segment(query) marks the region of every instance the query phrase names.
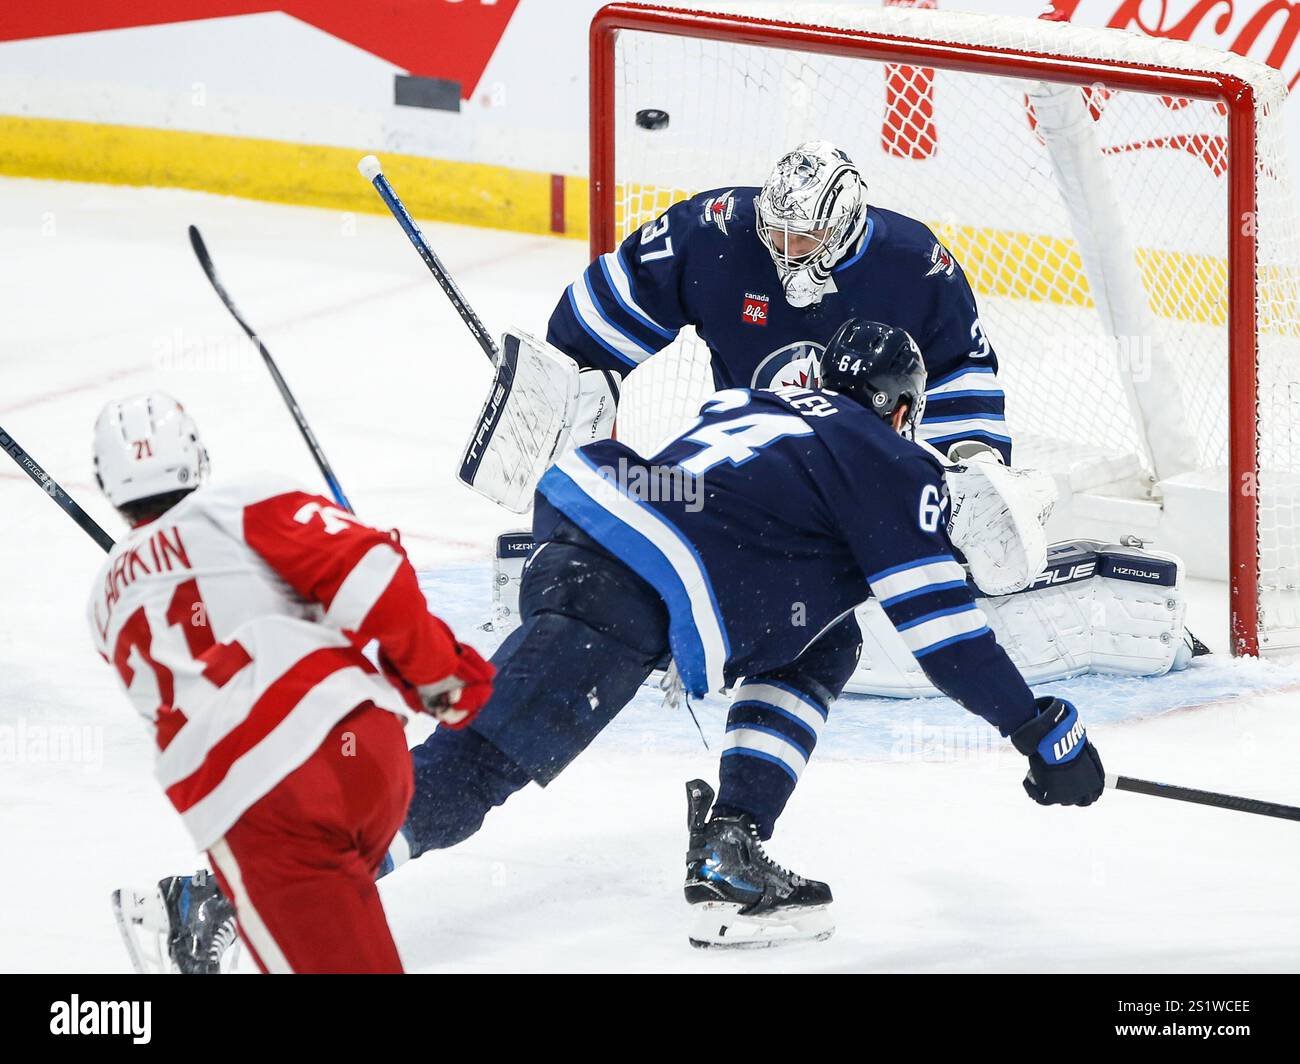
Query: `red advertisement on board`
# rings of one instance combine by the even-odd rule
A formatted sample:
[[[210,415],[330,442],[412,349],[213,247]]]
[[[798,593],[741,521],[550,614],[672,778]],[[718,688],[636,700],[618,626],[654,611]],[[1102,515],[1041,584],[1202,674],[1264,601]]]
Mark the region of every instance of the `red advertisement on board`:
[[[80,0],[74,3],[11,5],[0,22],[0,41],[122,29],[280,11],[388,61],[414,75],[448,80],[460,84],[462,99],[470,99],[520,0],[388,0],[381,4],[361,4],[353,0]]]

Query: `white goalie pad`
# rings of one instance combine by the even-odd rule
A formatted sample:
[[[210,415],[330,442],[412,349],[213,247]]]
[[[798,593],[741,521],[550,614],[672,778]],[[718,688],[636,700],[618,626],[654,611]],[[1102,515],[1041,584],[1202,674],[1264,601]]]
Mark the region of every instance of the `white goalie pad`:
[[[492,598],[492,614],[488,622],[481,627],[485,630],[507,634],[519,625],[521,620],[519,608],[523,571],[534,550],[532,531],[521,531],[502,533],[497,537],[493,571]]]
[[[618,375],[597,370],[580,371],[575,361],[557,349],[522,332],[510,331],[503,336],[500,360],[489,394],[461,461],[457,477],[470,488],[517,514],[529,511],[536,482],[553,462],[573,447],[610,436],[616,410]]]
[[[1044,471],[1004,467],[990,452],[957,464],[948,464],[945,476],[950,502],[948,532],[951,542],[964,556],[977,587],[987,595],[1007,595],[1024,589],[1047,563],[1047,542],[1044,527],[1057,497],[1054,479]]]
[[[1191,654],[1185,623],[1182,562],[1172,554],[1082,540],[1054,544],[1048,551],[1047,565],[1025,590],[1009,595],[976,599],[997,639],[1030,685],[1091,673],[1155,677],[1185,666]],[[864,641],[862,659],[846,687],[848,692],[898,698],[933,697],[941,693],[931,684],[874,598],[857,610]]]

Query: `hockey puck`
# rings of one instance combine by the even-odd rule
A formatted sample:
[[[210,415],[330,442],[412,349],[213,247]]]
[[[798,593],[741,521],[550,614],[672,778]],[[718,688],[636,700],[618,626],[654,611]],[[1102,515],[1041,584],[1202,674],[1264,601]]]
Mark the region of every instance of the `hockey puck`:
[[[651,108],[637,111],[635,120],[638,127],[649,130],[660,130],[668,127],[670,120],[669,113],[663,110]]]

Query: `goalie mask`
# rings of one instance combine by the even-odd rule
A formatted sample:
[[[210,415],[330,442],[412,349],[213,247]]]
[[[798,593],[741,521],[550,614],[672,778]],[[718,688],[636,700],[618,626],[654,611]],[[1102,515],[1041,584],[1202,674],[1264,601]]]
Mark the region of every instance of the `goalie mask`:
[[[866,188],[859,171],[846,154],[826,140],[803,143],[779,160],[755,201],[758,235],[773,259],[788,303],[795,307],[806,307],[821,300],[833,269],[860,240],[867,221]]]
[[[193,419],[175,399],[161,391],[109,403],[100,413],[94,428],[94,463],[97,483],[115,508],[150,497],[197,488],[206,480],[209,466],[208,456]]]
[[[835,332],[821,358],[820,387],[847,396],[891,423],[900,404],[905,403],[908,410],[898,431],[907,439],[915,440],[915,431],[923,416],[927,375],[920,349],[906,330],[860,318],[850,318]]]

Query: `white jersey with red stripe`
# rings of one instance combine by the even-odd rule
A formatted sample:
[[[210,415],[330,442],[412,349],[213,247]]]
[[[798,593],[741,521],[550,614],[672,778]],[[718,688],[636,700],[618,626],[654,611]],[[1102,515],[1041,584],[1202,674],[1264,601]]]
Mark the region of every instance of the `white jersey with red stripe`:
[[[409,686],[434,682],[453,671],[457,644],[445,625],[430,614],[396,535],[366,526],[325,499],[278,481],[201,487],[156,520],[137,527],[115,545],[95,583],[87,612],[98,652],[114,666],[136,710],[154,727],[159,751],[155,773],[200,848],[207,849],[253,804],[308,758],[338,721],[366,701],[401,715],[420,706]],[[377,639],[391,682],[360,651],[371,639]]]

